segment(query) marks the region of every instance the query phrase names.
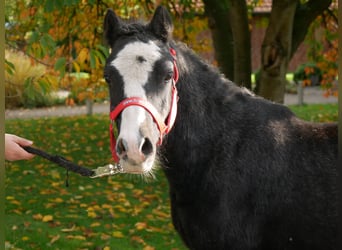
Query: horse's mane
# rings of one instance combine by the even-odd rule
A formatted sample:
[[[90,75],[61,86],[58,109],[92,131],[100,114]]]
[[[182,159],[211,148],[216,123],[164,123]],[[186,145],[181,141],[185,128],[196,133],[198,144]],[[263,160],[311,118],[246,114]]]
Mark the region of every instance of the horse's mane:
[[[135,21],[136,22],[130,21],[128,22],[127,22],[123,25],[118,33],[118,36],[126,36],[124,37],[131,36],[136,36],[138,35],[142,37],[146,36],[146,28],[144,24],[140,21],[139,22]]]

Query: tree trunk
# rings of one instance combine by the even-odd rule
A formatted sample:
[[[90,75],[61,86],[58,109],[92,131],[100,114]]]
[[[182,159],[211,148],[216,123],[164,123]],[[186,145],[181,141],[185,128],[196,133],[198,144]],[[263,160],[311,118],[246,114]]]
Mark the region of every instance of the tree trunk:
[[[296,9],[298,2],[297,0],[273,0],[273,4],[268,28],[267,28],[265,37],[262,45],[261,68],[258,91],[257,93],[265,98],[282,104],[284,101],[286,78],[287,69],[291,54],[292,35],[293,29],[293,23]]]
[[[222,73],[229,79],[234,80],[234,58],[233,37],[230,20],[228,9],[229,8],[227,0],[203,0],[205,7],[206,14],[208,18],[209,27],[211,31],[215,53],[215,57],[217,61],[219,67]]]
[[[290,60],[304,39],[311,24],[316,18],[319,15],[330,6],[333,0],[311,0],[302,5],[298,0],[273,0],[272,10],[269,24],[262,47],[262,65],[260,77],[257,81],[256,93],[268,99],[281,103],[284,101],[287,68]]]
[[[203,0],[211,31],[215,50],[215,57],[222,72],[231,80],[240,85],[242,85],[250,89],[251,87],[251,56],[250,33],[248,25],[248,15],[246,2],[238,0]]]
[[[230,4],[228,13],[230,17],[230,20],[233,38],[234,58],[234,82],[239,85],[244,86],[249,89],[251,89],[251,37],[249,29],[247,8],[246,1],[236,0],[230,0],[231,6]]]
[[[301,4],[299,0],[273,0],[273,4],[269,23],[264,40],[262,50],[262,66],[259,79],[257,81],[256,93],[266,98],[283,104],[285,94],[286,76],[289,61],[301,43],[304,39],[310,25],[314,19],[330,6],[332,0],[309,0],[305,4]],[[211,31],[215,50],[215,56],[221,70],[228,78],[239,84],[250,88],[251,58],[250,33],[248,27],[247,9],[245,1],[231,0],[203,0]]]

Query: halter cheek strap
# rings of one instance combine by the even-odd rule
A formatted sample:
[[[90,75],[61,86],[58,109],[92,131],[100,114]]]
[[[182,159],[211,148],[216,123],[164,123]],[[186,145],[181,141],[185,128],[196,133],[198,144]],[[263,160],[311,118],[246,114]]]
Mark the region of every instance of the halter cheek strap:
[[[172,81],[172,87],[170,111],[165,121],[164,121],[155,107],[151,103],[144,99],[139,97],[133,97],[127,98],[120,102],[110,113],[110,121],[111,119],[110,128],[110,140],[112,156],[115,162],[119,162],[119,158],[116,151],[116,139],[114,133],[114,125],[115,121],[122,111],[126,108],[130,106],[138,106],[144,108],[152,117],[157,126],[160,133],[160,136],[158,141],[158,145],[162,145],[162,140],[165,135],[169,133],[173,126],[176,118],[177,112],[178,93],[177,91],[176,84],[179,78],[179,74],[176,62],[176,51],[172,48],[170,48],[170,53],[173,57],[174,73]]]

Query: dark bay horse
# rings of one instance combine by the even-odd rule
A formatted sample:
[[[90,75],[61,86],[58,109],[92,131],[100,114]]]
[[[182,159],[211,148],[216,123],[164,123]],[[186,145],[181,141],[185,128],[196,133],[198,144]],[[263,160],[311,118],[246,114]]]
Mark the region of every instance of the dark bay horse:
[[[162,7],[158,7],[151,21],[146,24],[136,22],[130,23],[122,21],[111,9],[107,12],[104,24],[105,37],[111,49],[104,72],[104,76],[109,86],[111,105],[111,120],[119,130],[116,138],[111,131],[113,158],[118,161],[126,173],[146,174],[152,172],[157,160],[164,171],[169,183],[173,224],[188,248],[193,249],[271,250],[296,249],[325,250],[336,249],[337,225],[337,128],[337,124],[316,124],[300,120],[286,107],[256,96],[223,77],[215,68],[206,64],[187,47],[172,40],[172,23],[169,13]]]

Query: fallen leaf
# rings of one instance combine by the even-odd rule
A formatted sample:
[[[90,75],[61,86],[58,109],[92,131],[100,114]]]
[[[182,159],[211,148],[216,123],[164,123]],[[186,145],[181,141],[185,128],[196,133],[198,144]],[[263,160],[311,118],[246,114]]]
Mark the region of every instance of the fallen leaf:
[[[68,239],[73,239],[82,240],[86,240],[86,237],[81,235],[69,235],[65,237]]]
[[[100,206],[104,209],[111,209],[113,206],[109,204],[103,204]]]
[[[135,225],[135,226],[137,230],[141,230],[146,229],[147,225],[145,222],[137,222]]]
[[[99,222],[95,222],[91,224],[90,227],[97,227],[101,225]]]
[[[21,205],[21,202],[16,200],[11,200],[10,203],[14,205]]]
[[[57,198],[50,200],[53,202],[59,203],[63,203],[65,201],[61,198],[57,197]]]
[[[97,214],[93,211],[88,211],[88,217],[92,218],[96,218],[97,216]]]
[[[51,215],[45,215],[44,217],[43,215],[42,221],[44,222],[48,222],[53,221],[53,216]]]
[[[143,250],[155,250],[155,248],[151,246],[148,246],[148,245],[144,247]]]
[[[101,240],[107,240],[111,238],[111,236],[107,234],[102,233],[101,236]]]
[[[134,236],[131,237],[131,240],[139,243],[145,245],[146,244],[144,240],[139,236],[134,235]]]
[[[156,209],[153,209],[153,214],[154,214],[161,218],[168,218],[171,216],[169,214]]]
[[[118,231],[114,231],[112,235],[113,237],[118,238],[124,238],[124,236],[122,232]]]
[[[58,240],[60,239],[60,235],[59,234],[51,237],[53,238],[50,240],[50,244],[52,244]]]
[[[74,223],[71,228],[65,228],[60,230],[63,232],[71,232],[75,231],[76,227],[76,226]]]

